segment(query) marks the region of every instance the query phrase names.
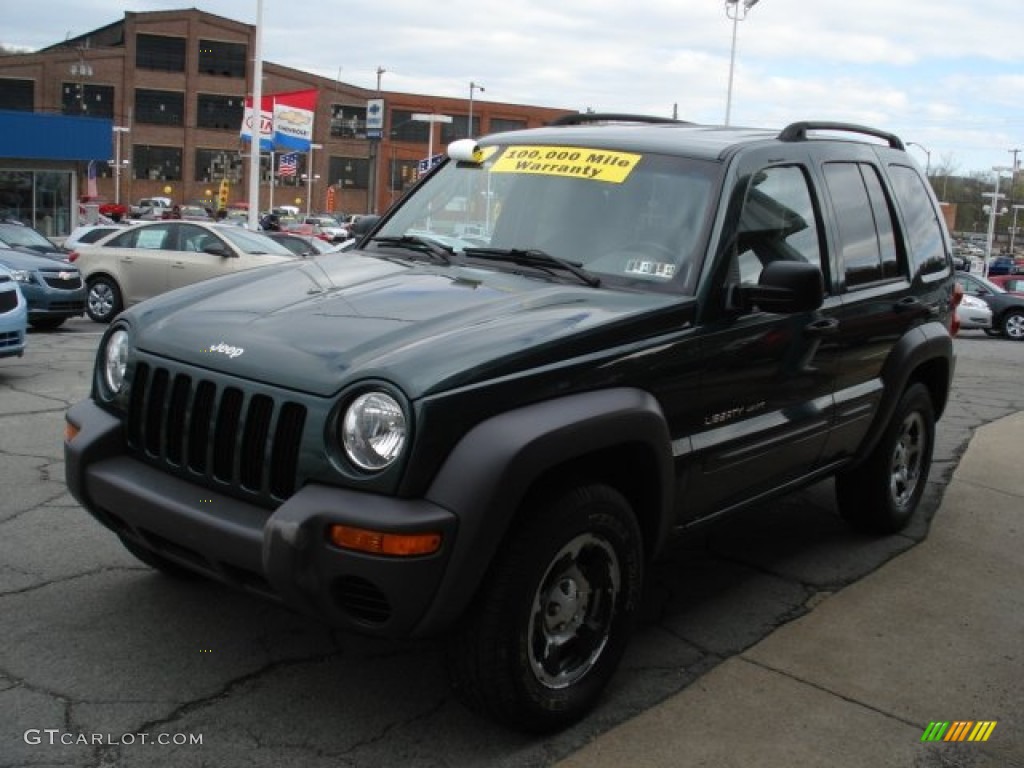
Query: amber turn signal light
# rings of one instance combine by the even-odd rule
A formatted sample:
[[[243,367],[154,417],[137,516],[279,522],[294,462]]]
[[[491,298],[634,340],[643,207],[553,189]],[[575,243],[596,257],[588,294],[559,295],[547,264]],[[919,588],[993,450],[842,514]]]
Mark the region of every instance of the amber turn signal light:
[[[65,421],[64,430],[64,442],[69,443],[80,433],[80,428],[69,421]]]
[[[340,548],[380,555],[401,556],[415,556],[431,554],[439,550],[442,540],[441,533],[396,534],[341,525],[331,525],[328,530],[328,537],[332,544]]]

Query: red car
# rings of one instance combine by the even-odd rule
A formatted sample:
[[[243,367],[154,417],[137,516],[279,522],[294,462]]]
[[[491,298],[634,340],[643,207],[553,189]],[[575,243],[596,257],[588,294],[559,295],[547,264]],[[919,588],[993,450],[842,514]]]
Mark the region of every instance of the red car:
[[[994,283],[1010,293],[1024,296],[1024,274],[1014,274],[1012,275],[1001,275],[991,276],[988,278],[990,282]]]
[[[128,217],[129,213],[129,209],[126,205],[110,202],[104,198],[98,197],[91,197],[87,195],[83,195],[80,199],[80,215],[85,215],[84,206],[88,204],[94,205],[98,205],[98,213],[102,216],[110,219],[116,222]]]

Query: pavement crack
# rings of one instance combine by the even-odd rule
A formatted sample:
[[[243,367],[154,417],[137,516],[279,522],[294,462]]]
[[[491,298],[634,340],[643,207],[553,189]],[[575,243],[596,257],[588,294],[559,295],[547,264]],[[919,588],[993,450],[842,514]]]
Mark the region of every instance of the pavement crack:
[[[747,657],[743,652],[735,657],[740,661],[752,665],[794,681],[826,694],[908,726],[915,729],[922,729],[922,724],[876,706],[841,693],[810,680],[806,679],[787,671],[758,660]]]
[[[17,589],[0,591],[0,599],[31,593],[54,585],[61,584],[101,574],[128,571],[146,571],[151,570],[144,566],[104,566],[68,576],[48,580],[41,583]]]

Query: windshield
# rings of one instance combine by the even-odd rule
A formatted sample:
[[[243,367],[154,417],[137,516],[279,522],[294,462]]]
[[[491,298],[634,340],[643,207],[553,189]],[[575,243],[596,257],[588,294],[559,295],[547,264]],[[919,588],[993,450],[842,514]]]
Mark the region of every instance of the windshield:
[[[0,239],[10,245],[23,246],[37,248],[41,247],[51,250],[57,250],[56,246],[45,237],[33,229],[29,227],[18,225],[5,225],[0,228]]]
[[[494,265],[494,253],[482,254],[479,249],[510,253],[521,266],[523,252],[537,252],[573,264],[600,278],[601,284],[635,285],[689,291],[695,278],[696,252],[705,236],[719,164],[684,158],[573,147],[484,146],[482,164],[449,162],[420,186],[376,233],[370,248],[395,248],[399,237],[425,237],[450,248],[458,260],[477,266]]]
[[[292,257],[295,256],[290,250],[263,234],[252,232],[243,228],[230,225],[218,225],[217,230],[218,234],[230,241],[242,252],[250,254],[268,254]]]

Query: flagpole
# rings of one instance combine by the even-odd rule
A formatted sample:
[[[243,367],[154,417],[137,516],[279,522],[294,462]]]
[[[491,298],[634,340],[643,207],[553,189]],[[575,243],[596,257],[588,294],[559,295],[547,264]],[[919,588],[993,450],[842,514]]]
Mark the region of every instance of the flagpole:
[[[262,122],[262,79],[263,75],[262,54],[262,22],[263,0],[257,0],[257,12],[254,41],[253,86],[252,90],[253,102],[253,124],[250,139],[249,174],[249,192],[248,229],[258,230],[259,200],[260,141]],[[273,180],[273,165],[271,165],[271,177]]]
[[[274,198],[276,175],[276,152],[272,149],[270,152],[270,167],[271,171],[269,189],[269,199],[268,210],[272,211],[274,207]]]

